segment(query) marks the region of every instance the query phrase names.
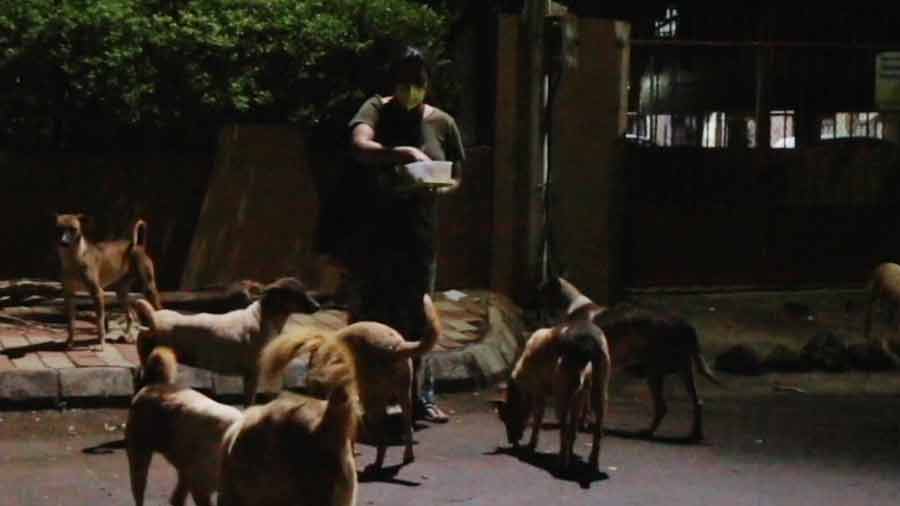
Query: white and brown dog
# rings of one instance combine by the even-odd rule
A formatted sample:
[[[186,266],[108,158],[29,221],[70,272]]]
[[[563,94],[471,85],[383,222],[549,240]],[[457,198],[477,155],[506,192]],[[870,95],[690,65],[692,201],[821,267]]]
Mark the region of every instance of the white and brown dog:
[[[327,363],[320,362],[311,375],[328,387],[324,400],[286,392],[267,404],[249,408],[240,422],[231,426],[225,435],[222,463],[222,488],[218,502],[218,506],[299,506],[350,506],[356,504],[357,488],[356,464],[352,448],[358,416],[356,409],[356,386],[359,382],[348,350],[342,350]],[[283,370],[285,357],[277,353],[263,353],[260,368],[266,389]],[[282,348],[276,340],[271,346]]]
[[[327,383],[328,374],[320,374],[319,369],[328,370],[333,364],[345,361],[352,362],[357,379],[356,392],[359,398],[363,422],[361,428],[377,447],[376,460],[368,469],[377,473],[383,466],[387,443],[386,408],[398,403],[402,410],[405,441],[404,464],[414,460],[413,443],[413,401],[412,397],[413,373],[412,359],[428,352],[433,348],[441,332],[441,322],[429,296],[425,294],[423,302],[427,323],[427,332],[417,341],[407,341],[395,329],[380,323],[367,321],[354,323],[335,332],[325,332],[313,329],[280,337],[264,351],[265,360],[272,364],[272,371],[283,370],[293,358],[304,352],[310,352],[309,370],[305,386],[316,395],[323,395],[331,388]]]
[[[146,384],[132,399],[125,434],[131,486],[135,504],[139,506],[143,505],[149,467],[154,453],[161,453],[177,470],[177,484],[170,499],[171,506],[183,506],[189,492],[198,506],[212,506],[211,495],[218,490],[223,438],[227,429],[241,419],[241,412],[233,407],[218,403],[194,390],[176,386],[177,366],[175,354],[170,348],[157,347],[147,358],[144,364],[144,380]]]
[[[128,301],[129,290],[135,280],[140,280],[145,294],[155,309],[161,309],[160,297],[156,286],[154,265],[146,251],[146,223],[140,219],[134,224],[131,240],[118,240],[93,243],[86,239],[83,232],[83,223],[87,218],[82,214],[56,214],[57,252],[60,260],[63,294],[68,321],[68,336],[66,347],[72,347],[75,330],[75,302],[74,295],[76,291],[86,291],[94,298],[100,350],[105,345],[107,323],[103,289],[114,285],[119,304],[126,315],[127,324],[126,333],[130,333],[133,317]]]
[[[280,279],[264,287],[260,300],[251,303],[248,307],[223,314],[184,314],[170,310],[154,311],[150,304],[143,300],[134,301],[134,306],[148,330],[142,331],[138,337],[137,348],[142,364],[155,346],[167,346],[174,349],[180,363],[224,374],[238,374],[243,376],[245,401],[248,406],[254,402],[258,383],[258,363],[261,351],[269,342],[281,333],[287,320],[292,313],[313,313],[320,307],[298,279],[289,277]]]

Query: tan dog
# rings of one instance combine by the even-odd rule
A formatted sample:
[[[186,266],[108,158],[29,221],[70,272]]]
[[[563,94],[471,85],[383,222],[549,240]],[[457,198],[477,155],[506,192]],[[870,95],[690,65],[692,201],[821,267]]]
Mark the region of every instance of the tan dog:
[[[130,331],[133,319],[128,300],[128,293],[135,279],[140,279],[145,293],[153,307],[159,310],[162,306],[156,286],[154,265],[146,251],[146,224],[142,219],[135,222],[131,241],[120,240],[91,243],[84,237],[82,226],[84,214],[57,214],[56,218],[57,240],[57,251],[60,259],[63,293],[68,320],[68,338],[65,345],[70,348],[74,340],[75,308],[74,295],[76,291],[88,291],[96,304],[96,319],[101,350],[105,343],[107,321],[103,296],[104,288],[114,285],[118,301],[126,315],[127,327],[126,333]]]
[[[161,345],[174,348],[180,363],[224,374],[239,374],[243,376],[245,401],[250,406],[255,398],[258,382],[258,361],[263,347],[280,334],[289,316],[293,313],[312,313],[318,310],[318,303],[309,295],[300,281],[295,278],[282,278],[264,287],[261,299],[244,308],[223,314],[184,314],[170,310],[155,311],[145,300],[135,301],[134,306],[148,330],[139,333],[137,346],[142,365],[153,347]]]
[[[342,360],[352,360],[358,381],[356,386],[363,418],[363,428],[377,445],[376,459],[369,469],[376,472],[382,468],[387,447],[386,426],[386,408],[398,402],[402,410],[404,431],[406,442],[403,462],[408,463],[414,460],[413,444],[412,359],[428,352],[433,348],[441,332],[441,323],[429,295],[424,295],[423,302],[429,331],[417,342],[406,341],[399,333],[390,327],[376,322],[357,322],[330,334],[313,331],[308,331],[279,338],[263,354],[267,361],[276,365],[273,370],[281,370],[296,356],[304,351],[311,352],[307,387],[318,396],[330,386],[321,381],[317,369]],[[341,358],[349,352],[349,359]]]
[[[886,262],[879,264],[873,272],[868,286],[869,296],[865,321],[864,338],[868,341],[870,334],[872,316],[875,304],[880,302],[883,308],[887,310],[893,320],[894,325],[900,326],[900,294],[900,264]]]
[[[668,410],[663,395],[663,378],[669,374],[678,374],[682,379],[693,406],[693,421],[690,439],[703,440],[702,403],[697,393],[694,369],[716,385],[722,386],[700,353],[699,340],[695,328],[681,317],[656,308],[644,307],[629,303],[621,303],[606,309],[596,305],[562,277],[542,288],[546,292],[557,292],[567,315],[581,314],[589,318],[604,331],[608,344],[611,362],[615,371],[625,370],[636,371],[647,378],[654,405],[653,419],[649,428],[642,432],[648,436],[656,431]]]
[[[328,385],[326,400],[285,392],[268,404],[248,409],[242,421],[229,429],[225,437],[222,473],[222,490],[218,502],[218,506],[300,506],[348,506],[356,504],[357,488],[357,472],[352,446],[358,415],[355,409],[355,387],[357,380],[349,350],[337,351],[337,360],[320,364],[312,374],[323,384]],[[264,354],[260,365],[266,386],[283,371],[282,357],[270,352]]]
[[[530,417],[533,421],[529,450],[534,452],[537,448],[544,415],[546,398],[552,397],[560,427],[559,467],[564,470],[569,468],[573,457],[573,448],[578,428],[586,410],[592,405],[596,411],[597,422],[594,426],[592,448],[589,459],[590,469],[597,471],[602,436],[610,366],[608,350],[603,332],[588,320],[575,319],[550,328],[539,329],[530,336],[506,386],[505,399],[497,403],[498,413],[505,426],[509,443],[517,447]]]
[[[212,506],[211,495],[218,490],[222,443],[226,430],[241,419],[241,412],[233,407],[218,403],[200,393],[188,388],[182,388],[175,385],[177,366],[174,352],[170,348],[158,347],[150,354],[144,365],[144,378],[147,383],[133,398],[129,412],[125,436],[132,492],[136,506],[143,506],[149,467],[154,453],[161,453],[177,471],[177,484],[170,499],[172,506],[183,506],[189,492],[198,506]]]

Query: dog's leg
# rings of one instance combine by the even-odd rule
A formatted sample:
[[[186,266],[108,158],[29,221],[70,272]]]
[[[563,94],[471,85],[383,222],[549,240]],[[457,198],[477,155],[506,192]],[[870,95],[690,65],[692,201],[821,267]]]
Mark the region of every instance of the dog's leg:
[[[131,331],[133,323],[135,320],[134,312],[130,306],[128,297],[131,285],[130,282],[122,281],[116,288],[116,295],[119,306],[121,307],[125,314],[126,322],[125,335],[126,341],[133,342],[131,338]]]
[[[693,418],[692,429],[690,437],[691,441],[701,441],[703,438],[703,422],[702,418],[703,402],[699,397],[697,391],[692,359],[688,358],[685,366],[680,373],[689,397],[692,403],[693,411]]]
[[[143,506],[149,467],[152,459],[152,451],[137,447],[129,441],[127,448],[127,455],[129,463],[129,472],[132,491],[133,496],[136,506]]]
[[[156,311],[162,309],[161,300],[158,291],[155,278],[155,270],[152,261],[145,253],[136,264],[138,272],[138,275],[141,279],[143,286],[145,295]]]
[[[604,423],[608,397],[608,387],[611,370],[611,367],[608,355],[602,359],[592,362],[592,366],[591,391],[589,397],[591,406],[595,415],[594,424],[592,448],[589,459],[589,465],[591,470],[595,472],[599,471],[599,456],[604,430]]]
[[[536,450],[539,442],[539,437],[542,427],[545,410],[545,398],[542,394],[535,397],[533,408],[533,422],[531,436],[528,447],[529,451],[533,454]]]
[[[100,286],[97,275],[84,275],[85,285],[89,287],[90,294],[94,300],[96,309],[96,319],[99,341],[99,350],[103,349],[105,342],[106,333],[105,331],[106,317],[103,288]]]
[[[404,434],[406,441],[406,445],[403,459],[403,463],[406,464],[414,461],[413,440],[413,418],[414,402],[411,397],[402,400],[401,405],[403,412]]]
[[[75,327],[75,322],[76,310],[74,297],[74,293],[68,289],[65,289],[63,294],[64,296],[65,305],[68,323],[68,336],[65,345],[66,348],[70,348],[74,345]]]
[[[376,434],[375,443],[377,445],[375,461],[366,470],[377,472],[381,470],[383,466],[386,453],[387,441],[386,418],[384,414],[384,408],[366,413],[366,425],[372,428],[372,432]]]
[[[572,455],[572,447],[574,443],[574,414],[572,408],[573,404],[576,400],[576,392],[579,381],[578,374],[570,374],[566,370],[560,375],[554,396],[556,412],[558,418],[560,434],[559,441],[560,445],[559,452],[559,464],[561,470],[568,469],[571,463]]]
[[[209,490],[205,487],[195,485],[191,487],[191,495],[193,499],[196,506],[212,506],[212,502],[211,498],[214,491]]]
[[[663,395],[664,376],[661,374],[651,374],[648,378],[648,384],[653,402],[653,419],[649,428],[642,433],[648,436],[651,435],[656,431],[667,411],[667,407]]]
[[[178,472],[176,487],[170,497],[170,506],[184,506],[189,490],[183,473]]]
[[[245,373],[243,377],[244,392],[245,404],[247,408],[253,405],[255,401],[258,385],[258,373]]]

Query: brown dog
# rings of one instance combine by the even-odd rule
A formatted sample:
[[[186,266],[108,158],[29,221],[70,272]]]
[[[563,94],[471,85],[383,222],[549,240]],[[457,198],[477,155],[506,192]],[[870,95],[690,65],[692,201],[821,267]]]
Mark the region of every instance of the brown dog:
[[[886,262],[879,264],[873,272],[868,286],[869,296],[865,322],[864,337],[867,341],[870,335],[872,318],[874,307],[879,302],[893,320],[894,325],[900,326],[900,319],[898,313],[900,309],[900,264]]]
[[[343,350],[335,361],[319,365],[313,373],[328,389],[325,400],[285,392],[268,404],[247,409],[242,421],[232,426],[225,436],[222,472],[222,489],[218,502],[218,506],[299,506],[348,506],[356,504],[357,486],[356,466],[352,447],[358,415],[355,408],[355,387],[358,382],[349,351]],[[283,370],[282,358],[270,352],[264,354],[260,366],[266,387]],[[270,361],[276,356],[276,365]]]
[[[212,506],[211,495],[218,490],[222,443],[226,430],[242,418],[240,411],[232,407],[218,403],[200,393],[188,388],[182,388],[175,385],[177,366],[174,352],[170,348],[158,347],[150,354],[144,365],[144,379],[147,384],[133,398],[129,412],[125,435],[131,485],[135,504],[142,506],[148,475],[148,470],[154,453],[161,453],[177,470],[177,484],[169,502],[174,506],[183,506],[189,492],[198,506]]]
[[[81,214],[56,214],[56,222],[58,255],[60,259],[64,301],[68,318],[68,338],[65,345],[70,348],[74,340],[75,308],[74,295],[76,291],[88,291],[95,301],[100,350],[104,347],[107,323],[103,295],[104,288],[114,285],[119,304],[126,313],[127,329],[130,333],[133,317],[128,301],[128,293],[135,279],[140,279],[145,293],[154,308],[161,309],[160,299],[156,286],[154,265],[146,251],[146,222],[138,219],[134,225],[131,240],[117,240],[92,243],[84,237],[82,226],[85,217]]]
[[[403,415],[404,434],[406,441],[403,463],[414,461],[412,434],[413,424],[412,384],[413,380],[412,359],[428,352],[433,348],[441,332],[441,323],[429,295],[424,295],[423,301],[429,331],[417,342],[406,341],[399,333],[390,327],[376,322],[357,322],[330,334],[313,330],[278,338],[264,353],[264,360],[276,365],[272,370],[281,371],[295,356],[305,351],[310,352],[309,374],[306,380],[307,389],[319,395],[330,387],[322,381],[318,369],[347,359],[353,362],[358,381],[356,387],[363,418],[363,428],[377,446],[376,460],[369,469],[376,472],[382,468],[387,447],[386,426],[386,407],[399,402]]]
[[[162,345],[174,349],[180,362],[190,366],[202,368],[223,374],[239,374],[243,376],[245,401],[248,406],[254,402],[258,383],[258,363],[261,352],[265,345],[280,334],[291,313],[314,313],[320,306],[307,292],[303,284],[295,278],[281,278],[265,287],[259,300],[245,308],[222,314],[184,314],[170,310],[155,311],[145,300],[134,301],[134,306],[147,329],[138,335],[137,349],[142,364],[153,348]]]
[[[591,404],[596,411],[597,421],[594,425],[592,449],[588,460],[591,470],[598,470],[599,453],[603,434],[603,418],[605,413],[610,365],[606,341],[602,331],[588,319],[574,317],[554,327],[539,329],[530,336],[506,386],[505,399],[497,403],[498,413],[505,426],[509,443],[516,447],[523,435],[529,416],[534,420],[528,449],[533,452],[537,447],[545,409],[545,398],[551,396],[560,426],[559,466],[564,470],[570,467],[577,430]]]
[[[716,385],[722,386],[700,353],[699,340],[695,328],[683,318],[657,308],[645,307],[630,303],[621,303],[608,308],[597,306],[565,279],[558,278],[543,288],[544,292],[556,292],[567,314],[573,315],[579,312],[591,318],[594,324],[602,328],[607,340],[613,369],[635,371],[646,377],[654,405],[654,414],[650,427],[642,433],[649,436],[656,431],[668,410],[663,395],[664,376],[677,373],[682,379],[693,406],[693,421],[690,439],[703,440],[702,403],[697,393],[694,369]]]

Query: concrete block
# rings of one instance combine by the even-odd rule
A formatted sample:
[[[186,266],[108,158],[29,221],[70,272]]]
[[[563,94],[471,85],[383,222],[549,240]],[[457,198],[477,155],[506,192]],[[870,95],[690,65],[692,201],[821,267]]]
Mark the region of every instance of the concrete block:
[[[135,392],[134,376],[133,369],[118,367],[92,367],[86,368],[63,369],[59,371],[60,383],[60,395],[64,398],[92,398],[131,397]]]
[[[0,401],[11,401],[16,402],[38,400],[44,401],[48,400],[55,401],[60,397],[60,382],[59,373],[54,370],[10,370],[0,373]]]

